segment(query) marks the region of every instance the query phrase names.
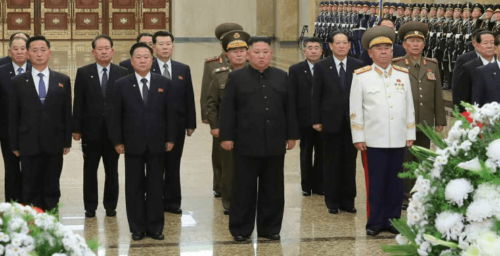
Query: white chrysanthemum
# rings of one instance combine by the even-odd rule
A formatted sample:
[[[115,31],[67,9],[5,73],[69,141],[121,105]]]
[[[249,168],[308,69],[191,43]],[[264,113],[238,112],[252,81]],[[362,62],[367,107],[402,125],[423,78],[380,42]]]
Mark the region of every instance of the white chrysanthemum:
[[[480,222],[472,222],[465,227],[464,235],[464,241],[470,243],[476,241],[480,233],[490,230],[493,226],[493,222],[490,218]]]
[[[466,250],[462,251],[461,256],[481,256],[480,251],[479,253],[479,248],[477,246],[473,245],[474,246],[469,246]]]
[[[443,170],[443,167],[440,165],[434,164],[432,169],[431,170],[430,174],[432,178],[439,179],[441,178],[441,174]]]
[[[445,198],[453,203],[457,204],[459,206],[463,206],[463,200],[467,199],[468,198],[468,194],[472,192],[474,189],[470,182],[467,180],[463,178],[459,179],[455,179],[450,181],[447,185],[445,189]]]
[[[494,215],[493,208],[490,203],[490,202],[484,199],[479,199],[481,200],[476,200],[471,203],[467,209],[466,215],[468,221],[474,221],[478,222],[491,217]]]
[[[34,220],[34,224],[45,231],[50,230],[48,229],[53,229],[56,219],[52,216],[47,214],[40,214],[42,215],[37,215]]]
[[[494,200],[500,198],[500,186],[492,184],[488,182],[480,184],[474,192],[474,200],[484,199],[489,200],[487,201]]]
[[[500,237],[493,232],[489,231],[480,234],[476,241],[477,246],[479,249],[480,255],[489,256],[497,256],[500,252]]]
[[[423,194],[423,195],[427,195],[429,193],[430,189],[430,180],[424,178],[423,176],[419,175],[416,180],[415,185],[411,191],[411,193],[415,192],[419,192]]]
[[[463,217],[461,214],[452,212],[450,211],[446,211],[441,213],[437,214],[435,222],[435,226],[438,231],[449,241],[451,239],[457,239],[459,234],[455,231],[461,227],[463,228]]]
[[[475,172],[477,172],[481,171],[482,168],[478,157],[477,157],[473,159],[472,160],[460,163],[457,166],[463,169]]]
[[[477,137],[481,131],[480,127],[476,127],[478,126],[475,127],[468,132],[468,138],[471,142],[475,142],[477,141]]]
[[[497,169],[498,166],[499,168],[499,162],[498,160],[494,160],[489,158],[485,162],[485,166],[487,167],[491,174],[492,173],[496,173]]]
[[[462,150],[467,152],[471,149],[472,143],[471,141],[467,140],[466,140],[462,142],[458,148]]]
[[[486,149],[487,149],[486,155],[491,159],[496,160],[500,160],[500,139],[498,139],[489,143],[489,144]]]
[[[52,256],[67,256],[67,254],[63,253],[56,253],[52,254]]]

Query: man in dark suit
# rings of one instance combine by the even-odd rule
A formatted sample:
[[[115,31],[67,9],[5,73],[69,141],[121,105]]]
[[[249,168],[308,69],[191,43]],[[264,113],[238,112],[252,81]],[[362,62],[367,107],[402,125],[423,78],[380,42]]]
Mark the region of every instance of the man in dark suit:
[[[162,188],[164,151],[171,151],[174,146],[175,134],[175,115],[171,99],[171,83],[167,78],[150,72],[153,59],[153,51],[146,43],[135,43],[130,50],[132,64],[136,72],[116,81],[111,132],[110,136],[115,146],[116,151],[120,154],[125,154],[125,170],[126,208],[129,225],[133,240],[141,240],[146,235],[156,240],[163,240],[164,216],[163,211]]]
[[[20,167],[20,158],[13,153],[10,145],[8,128],[9,124],[8,119],[9,111],[8,111],[10,91],[13,85],[12,84],[11,78],[17,75],[24,73],[32,68],[30,63],[27,61],[26,38],[16,37],[9,42],[9,53],[12,58],[12,61],[0,67],[0,134],[1,146],[5,170],[5,202],[15,201],[20,202],[22,201],[22,175]]]
[[[296,105],[297,117],[300,129],[300,159],[301,177],[302,195],[309,196],[313,193],[323,195],[323,151],[321,137],[321,133],[313,129],[312,125],[311,110],[311,100],[313,71],[313,65],[322,57],[322,41],[317,38],[309,38],[304,41],[305,46],[304,53],[306,60],[298,63],[290,67],[289,72],[289,79],[290,87],[296,96]],[[314,152],[314,162],[313,159],[313,150]]]
[[[393,58],[400,57],[406,55],[406,51],[402,45],[393,44]],[[373,61],[370,57],[368,53],[368,51],[363,51],[359,59],[360,60],[365,64],[363,65],[372,65]],[[389,19],[385,18],[381,21],[381,22],[380,26],[384,26],[389,27],[395,30],[395,26],[393,21]]]
[[[119,155],[116,151],[112,142],[109,137],[110,130],[112,98],[114,94],[116,80],[127,75],[128,71],[124,68],[111,63],[114,52],[112,39],[106,35],[99,35],[92,42],[92,53],[97,62],[78,69],[75,80],[73,114],[73,138],[78,141],[82,138],[82,150],[84,161],[84,195],[85,217],[90,218],[94,217],[98,204],[98,189],[97,170],[102,156],[105,173],[105,180],[103,204],[106,210],[106,215],[111,217],[116,215],[116,209],[119,191],[118,170],[118,163]]]
[[[12,42],[14,38],[23,38],[27,41],[29,39],[29,35],[25,33],[20,32],[16,32],[16,33],[11,34],[9,41],[10,42]],[[2,66],[9,63],[9,65],[12,61],[11,56],[7,56],[0,58],[0,66]]]
[[[244,241],[250,237],[257,222],[257,236],[279,241],[284,208],[284,157],[287,149],[292,150],[299,136],[298,126],[296,118],[294,94],[288,85],[286,72],[270,66],[272,53],[270,37],[254,37],[249,40],[249,67],[234,71],[229,74],[224,97],[222,103],[220,122],[220,133],[223,150],[235,150],[235,171],[233,175],[233,184],[230,207],[229,229],[235,241]]]
[[[136,42],[141,42],[145,43],[152,48],[153,48],[153,41],[152,39],[153,35],[149,33],[142,33],[137,37]],[[133,66],[131,64],[131,59],[126,59],[128,60],[121,61],[119,64],[120,66],[125,68],[128,70],[129,74],[131,74],[135,73]]]
[[[63,74],[48,69],[48,62],[51,56],[50,42],[42,36],[30,37],[27,43],[28,55],[31,61],[33,68],[29,71],[13,78],[9,102],[9,130],[11,147],[15,155],[21,158],[23,189],[22,202],[27,205],[33,205],[45,210],[56,209],[60,198],[59,178],[62,170],[63,156],[69,153],[71,145],[71,87],[70,78]]]
[[[473,84],[472,103],[477,103],[481,106],[487,103],[496,102],[500,102],[500,62],[497,57],[500,56],[500,34],[496,34],[494,43],[496,47],[497,60],[492,63],[476,68],[476,77]]]
[[[314,65],[314,71],[312,101],[312,122],[315,130],[322,133],[323,146],[325,203],[330,214],[337,214],[341,210],[351,213],[358,212],[354,206],[354,200],[356,196],[356,184],[355,180],[357,151],[353,144],[350,127],[349,108],[350,87],[354,70],[363,67],[363,62],[347,56],[352,43],[347,34],[341,31],[334,33],[330,45],[334,57],[322,60]]]
[[[474,81],[477,78],[476,73],[476,68],[486,65],[490,63],[495,62],[495,49],[494,43],[495,39],[493,33],[489,31],[483,31],[478,33],[476,37],[476,49],[479,49],[480,53],[480,57],[466,63],[462,67],[458,82],[459,88],[459,102],[473,103],[472,98],[473,87]]]
[[[176,114],[177,126],[177,131],[175,143],[175,147],[171,152],[165,153],[164,205],[165,211],[177,214],[182,214],[181,205],[180,164],[184,146],[185,136],[191,136],[194,132],[196,128],[196,116],[193,87],[192,83],[190,67],[182,63],[171,60],[174,46],[174,37],[170,32],[164,31],[158,31],[153,36],[154,50],[157,57],[153,62],[151,72],[162,75],[171,81],[172,87],[173,102]]]

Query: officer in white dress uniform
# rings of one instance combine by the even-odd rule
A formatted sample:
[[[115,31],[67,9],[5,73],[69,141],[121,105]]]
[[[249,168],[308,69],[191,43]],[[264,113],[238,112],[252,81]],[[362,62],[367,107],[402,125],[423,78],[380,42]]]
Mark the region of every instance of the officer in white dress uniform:
[[[366,177],[368,205],[368,222],[366,226],[367,235],[376,236],[382,231],[387,231],[397,234],[397,230],[390,224],[389,219],[400,218],[403,193],[403,180],[398,178],[397,174],[403,170],[404,149],[411,146],[416,137],[414,108],[410,82],[407,69],[391,64],[392,52],[392,45],[395,39],[395,32],[388,27],[378,26],[365,31],[362,40],[363,47],[368,51],[375,64],[355,70],[351,87],[350,102],[350,113],[353,142],[356,148],[362,152]]]

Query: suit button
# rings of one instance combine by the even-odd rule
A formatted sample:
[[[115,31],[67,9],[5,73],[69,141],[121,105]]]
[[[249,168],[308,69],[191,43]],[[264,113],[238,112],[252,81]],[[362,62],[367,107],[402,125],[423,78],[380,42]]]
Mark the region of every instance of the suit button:
[[[424,96],[420,95],[421,98],[424,98],[422,97]]]
[[[266,112],[267,111],[270,109],[266,108]]]
[[[264,99],[267,99],[267,96],[264,96]]]
[[[423,106],[423,103],[420,103],[421,106]]]
[[[270,120],[266,120],[268,124],[270,121]]]
[[[421,83],[421,80],[419,80],[419,83]]]
[[[419,89],[422,90],[421,86]]]
[[[265,85],[262,86],[265,87]]]

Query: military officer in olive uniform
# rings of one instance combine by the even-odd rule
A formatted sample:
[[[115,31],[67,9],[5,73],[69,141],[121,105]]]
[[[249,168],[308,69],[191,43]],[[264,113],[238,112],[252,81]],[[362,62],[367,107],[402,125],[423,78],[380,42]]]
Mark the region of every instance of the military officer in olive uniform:
[[[227,66],[218,68],[212,72],[210,85],[207,102],[207,119],[209,122],[211,129],[211,133],[215,138],[219,138],[219,123],[221,104],[225,90],[225,86],[228,76],[231,71],[245,67],[249,64],[246,61],[247,56],[248,42],[250,35],[243,31],[237,30],[226,33],[222,39],[222,45],[227,54],[227,56],[232,64]],[[222,199],[222,203],[224,210],[224,214],[228,216],[230,207],[231,181],[234,167],[233,158],[233,151],[221,150],[222,156],[222,182],[221,187]]]
[[[226,56],[224,50],[219,56],[210,57],[205,59],[204,70],[203,72],[200,101],[202,123],[209,124],[206,114],[207,112],[207,97],[211,79],[212,71],[218,68],[229,66],[229,60]],[[221,197],[221,175],[222,169],[221,158],[220,141],[214,136],[212,146],[212,163],[214,175],[213,182],[214,197]],[[223,35],[228,32],[234,30],[243,30],[241,25],[234,23],[223,23],[216,27],[215,31],[215,35],[220,41]]]
[[[500,4],[496,4],[494,8],[494,18],[496,19],[495,23],[492,28],[491,31],[496,34],[499,34],[500,32]]]
[[[409,74],[415,111],[415,123],[424,125],[426,123],[431,126],[435,126],[436,131],[440,132],[446,124],[446,118],[438,61],[430,58],[422,57],[422,53],[425,45],[425,37],[428,32],[428,28],[426,24],[419,22],[412,21],[403,25],[400,30],[399,34],[407,53],[405,56],[393,59],[393,64],[404,67],[409,70]],[[423,132],[418,129],[416,133],[416,140],[413,144],[421,147],[430,148],[430,140]],[[405,197],[408,198],[409,194],[415,183],[415,179],[405,179]],[[407,149],[405,156],[405,161],[409,162],[417,160]]]

